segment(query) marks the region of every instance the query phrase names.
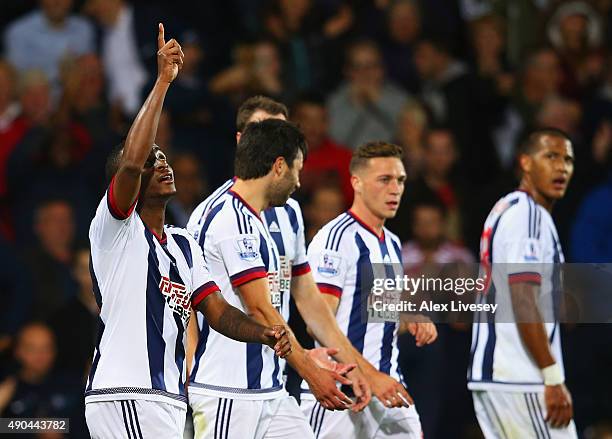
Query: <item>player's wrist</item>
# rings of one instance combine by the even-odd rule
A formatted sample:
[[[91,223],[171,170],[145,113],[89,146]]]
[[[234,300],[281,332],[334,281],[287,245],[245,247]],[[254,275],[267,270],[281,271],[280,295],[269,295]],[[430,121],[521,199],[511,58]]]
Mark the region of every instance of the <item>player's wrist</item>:
[[[543,376],[545,386],[554,386],[559,385],[564,383],[563,373],[559,364],[554,362],[553,364],[540,370]]]

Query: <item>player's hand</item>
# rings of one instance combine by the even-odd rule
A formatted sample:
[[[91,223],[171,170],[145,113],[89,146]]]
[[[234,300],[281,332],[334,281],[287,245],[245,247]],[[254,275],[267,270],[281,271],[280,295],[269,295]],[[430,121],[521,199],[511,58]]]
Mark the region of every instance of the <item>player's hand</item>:
[[[364,409],[368,405],[371,400],[372,395],[370,386],[367,380],[359,368],[355,368],[346,375],[352,382],[352,388],[355,396],[355,400],[351,409],[354,412],[358,412]]]
[[[269,346],[274,349],[275,353],[278,357],[283,358],[290,354],[292,349],[289,334],[286,330],[282,325],[275,325],[270,328],[265,329],[263,336],[263,343]]]
[[[434,323],[430,321],[424,322],[411,322],[407,324],[407,329],[409,333],[415,337],[416,345],[420,347],[433,343],[437,338],[438,335],[436,327]]]
[[[337,387],[336,382],[346,385],[352,385],[351,381],[336,372],[320,368],[315,368],[318,369],[312,372],[308,378],[304,377],[308,383],[311,391],[320,404],[325,408],[329,410],[344,410],[353,406],[353,401]]]
[[[184,54],[180,45],[175,39],[172,39],[167,42],[165,42],[163,23],[159,23],[157,60],[158,64],[158,80],[163,82],[170,83],[175,79],[183,65]]]
[[[378,398],[387,408],[397,407],[408,407],[415,402],[414,401],[403,385],[385,373],[377,372],[377,373],[369,377],[372,394]]]
[[[348,364],[336,362],[331,356],[335,355],[340,351],[336,348],[326,348],[322,347],[311,349],[306,351],[310,358],[321,368],[336,372],[341,375],[344,376],[358,366],[353,363]]]
[[[545,386],[544,396],[546,408],[546,416],[545,421],[550,423],[553,428],[562,428],[567,426],[573,417],[573,406],[571,396],[568,390],[564,384],[553,386]]]

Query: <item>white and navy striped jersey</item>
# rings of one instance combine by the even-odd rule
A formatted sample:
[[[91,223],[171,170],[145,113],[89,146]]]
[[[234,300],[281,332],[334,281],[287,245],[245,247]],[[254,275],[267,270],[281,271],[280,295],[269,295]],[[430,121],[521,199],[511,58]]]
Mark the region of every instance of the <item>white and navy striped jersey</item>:
[[[313,271],[313,275],[320,291],[325,294],[332,294],[340,299],[336,315],[336,319],[340,328],[363,357],[379,370],[401,381],[401,373],[398,366],[397,326],[394,322],[378,323],[368,321],[367,306],[374,276],[374,264],[384,264],[386,277],[393,278],[402,274],[401,261],[401,248],[399,238],[384,228],[381,237],[349,210],[327,224],[316,234],[308,248],[308,259]],[[307,383],[303,382],[303,390]]]
[[[184,407],[186,403],[185,386],[186,373],[185,356],[185,333],[192,305],[195,306],[209,294],[219,290],[210,277],[199,246],[184,229],[165,226],[163,238],[158,237],[143,222],[134,209],[136,203],[126,212],[121,212],[114,203],[112,182],[98,207],[89,230],[91,249],[90,269],[96,298],[100,311],[98,337],[85,394],[86,402],[137,399],[162,401]]]
[[[510,284],[518,282],[531,282],[540,284],[538,302],[541,313],[546,319],[545,325],[554,358],[563,367],[559,326],[553,314],[560,291],[560,273],[557,264],[564,261],[558,235],[552,218],[547,210],[538,204],[525,192],[515,191],[500,199],[493,208],[485,223],[480,245],[481,265],[486,269],[489,282],[486,293],[478,298],[481,303],[498,303],[500,309],[512,310]],[[477,312],[473,326],[470,362],[468,373],[468,387],[473,390],[496,390],[526,392],[543,391],[543,378],[539,369],[524,346],[515,323],[499,323],[495,321],[495,313]]]
[[[288,289],[281,289],[280,275],[281,265],[279,252],[272,237],[259,213],[255,211],[230,188],[218,192],[208,207],[195,212],[192,216],[204,213],[200,221],[190,221],[190,225],[196,224],[196,229],[191,229],[204,251],[204,256],[214,280],[229,303],[242,311],[247,312],[237,288],[254,279],[268,277],[272,303],[284,317],[288,318]],[[285,394],[281,377],[282,365],[270,347],[259,344],[238,342],[219,334],[207,325],[202,315],[198,313],[200,334],[190,379],[190,392],[226,398],[253,399],[272,399]]]

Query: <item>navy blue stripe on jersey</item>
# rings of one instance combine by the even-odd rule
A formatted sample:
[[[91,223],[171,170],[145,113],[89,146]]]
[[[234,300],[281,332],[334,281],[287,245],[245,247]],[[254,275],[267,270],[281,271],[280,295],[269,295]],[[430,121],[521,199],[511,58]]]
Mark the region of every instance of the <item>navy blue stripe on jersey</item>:
[[[270,260],[270,256],[268,250],[267,242],[261,234],[259,235],[260,243],[260,252],[261,256],[264,266],[267,271],[271,271]]]
[[[247,213],[248,209],[246,209],[243,205],[240,210],[244,218],[245,228],[246,233],[253,233],[252,219],[250,215]]]
[[[216,206],[211,210],[204,223],[201,229],[199,238],[198,243],[203,250],[204,248],[206,233],[212,222],[215,217],[223,207],[225,203],[225,200]]]
[[[153,389],[166,390],[164,379],[164,362],[165,342],[163,336],[163,322],[165,306],[165,300],[159,288],[161,277],[153,234],[145,226],[144,233],[149,245],[147,282],[146,293],[146,309],[147,349],[151,382]]]
[[[352,219],[348,214],[344,213],[337,219],[335,224],[331,226],[328,235],[325,247],[327,249],[333,249],[333,244],[335,240],[337,230],[343,225]]]
[[[99,309],[101,309],[102,305],[102,297],[101,292],[97,278],[95,272],[93,265],[93,261],[91,255],[89,257],[89,270],[92,281],[92,287],[95,299]]]
[[[189,242],[186,237],[179,234],[171,234],[172,237],[181,251],[189,268],[193,268],[193,261],[191,249]]]
[[[334,241],[333,248],[334,251],[338,251],[344,232],[353,224],[355,223],[355,220],[351,218],[351,221],[350,221],[342,226],[337,232],[337,239]]]
[[[533,427],[536,439],[546,438],[544,437],[541,428],[537,420],[537,416],[535,408],[532,404],[532,400],[529,397],[530,394],[523,394],[525,399],[526,404],[528,409],[529,416]]]
[[[207,201],[202,212],[202,217],[206,215],[208,211],[229,189],[233,186],[234,182],[233,180],[229,180],[221,186],[213,193],[208,202]]]
[[[233,399],[229,399],[229,405],[228,409],[227,420],[225,429],[225,433],[224,435],[225,439],[229,439],[229,431],[231,419],[232,410],[233,406]]]
[[[282,234],[279,227],[276,231],[270,231],[270,225],[275,223],[279,226],[279,221],[276,212],[274,208],[270,208],[263,212],[268,225],[268,229],[278,249],[281,256],[286,256],[284,244]]]
[[[236,199],[234,198],[232,201],[232,205],[236,218],[237,224],[239,231],[240,234],[244,234],[246,233],[243,220],[244,220],[242,213],[240,212],[240,208]]]
[[[487,316],[488,336],[483,357],[482,372],[482,380],[493,380],[493,364],[496,341],[495,318],[489,314]],[[487,294],[487,302],[495,303],[495,296],[496,292],[495,285],[491,284],[490,290]]]
[[[538,417],[540,424],[541,422],[542,427],[547,439],[551,439],[550,431],[549,430],[547,423],[543,415],[543,411],[538,398],[538,395],[534,393],[530,394],[534,404],[534,405],[537,410]]]
[[[172,313],[177,329],[177,333],[175,343],[175,364],[177,365],[177,369],[179,373],[178,386],[180,394],[185,394],[184,382],[183,379],[182,374],[185,357],[185,346],[183,338],[185,329],[181,318],[174,310]],[[175,258],[169,253],[164,246],[164,249],[170,258],[171,262],[169,272],[169,277],[171,282],[186,285],[179,273]],[[171,300],[168,297],[166,301]]]
[[[551,236],[554,248],[553,259],[553,269],[551,274],[552,278],[551,280],[552,290],[553,310],[553,314],[555,321],[557,320],[560,312],[561,301],[563,293],[562,288],[562,275],[560,265],[562,258],[560,250],[560,245],[551,229]],[[551,334],[551,342],[554,334]]]
[[[395,323],[391,322],[384,322],[383,337],[380,353],[380,357],[379,370],[387,374],[390,374],[393,343],[395,328]],[[379,245],[383,259],[387,258],[390,262],[390,256],[388,248],[386,244],[386,240],[379,241]],[[386,279],[395,279],[395,274],[393,267],[390,263],[384,263]]]
[[[349,320],[348,333],[348,338],[356,349],[363,354],[364,340],[367,328],[367,316],[364,316],[365,308],[361,303],[366,303],[368,293],[371,289],[373,284],[373,269],[370,260],[370,252],[367,246],[359,234],[355,234],[355,240],[359,253],[359,258],[357,262],[357,268],[355,284],[355,288]]]
[[[284,208],[288,215],[291,226],[294,233],[297,234],[299,227],[298,219],[296,211],[288,204],[284,204]]]
[[[128,423],[127,418],[125,405],[126,401],[122,400],[120,401],[122,412],[124,426],[128,439],[131,439],[131,435],[129,427],[128,428]]]
[[[140,425],[139,419],[137,413],[135,402],[134,400],[131,400],[131,404],[133,413],[134,413],[135,421],[139,435],[139,439],[143,439],[143,437]]]
[[[263,368],[262,345],[258,343],[246,343],[247,379],[247,389],[261,389],[261,376]]]
[[[400,264],[403,264],[402,255],[401,249],[399,244],[394,240],[392,239],[391,241],[394,249],[395,251]]]
[[[219,417],[221,410],[221,405],[224,400],[223,398],[219,398],[216,412],[215,426],[214,429],[214,439],[217,439],[218,437],[217,433],[219,428]]]
[[[193,383],[198,371],[201,359],[206,349],[207,340],[210,332],[210,328],[204,317],[202,328],[200,328],[200,332],[198,341],[195,353],[195,358],[194,365],[192,371],[190,375],[190,382]]]
[[[104,333],[105,325],[103,321],[99,315],[97,321],[98,325],[97,326],[97,336],[96,343],[95,354],[89,374],[88,381],[88,385],[85,391],[89,391],[92,389],[92,385],[96,370],[101,356],[100,345],[103,333]]]

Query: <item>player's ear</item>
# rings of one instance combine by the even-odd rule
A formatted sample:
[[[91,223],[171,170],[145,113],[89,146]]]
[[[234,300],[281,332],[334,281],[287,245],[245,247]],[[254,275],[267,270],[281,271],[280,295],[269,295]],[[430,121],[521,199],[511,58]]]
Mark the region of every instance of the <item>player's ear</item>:
[[[521,168],[523,172],[530,172],[532,167],[532,158],[530,155],[526,154],[521,154],[519,157],[519,163]]]
[[[350,180],[353,190],[357,193],[361,192],[361,188],[362,184],[361,180],[357,175],[353,174],[352,174],[350,178]]]
[[[282,176],[284,173],[286,168],[288,167],[284,157],[280,156],[282,157],[277,157],[277,158],[274,163],[272,168],[274,175],[278,176]]]

